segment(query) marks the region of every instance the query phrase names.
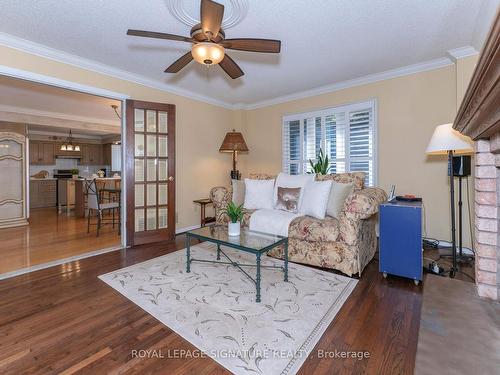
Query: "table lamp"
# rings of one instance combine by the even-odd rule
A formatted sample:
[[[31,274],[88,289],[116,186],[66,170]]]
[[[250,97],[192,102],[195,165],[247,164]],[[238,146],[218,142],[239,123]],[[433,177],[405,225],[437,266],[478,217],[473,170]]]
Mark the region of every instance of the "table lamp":
[[[454,277],[458,269],[457,266],[456,240],[455,215],[454,179],[453,170],[453,156],[456,155],[472,154],[473,152],[472,140],[468,137],[463,135],[452,128],[453,123],[447,123],[449,124],[437,125],[425,152],[430,155],[448,155],[448,171],[450,186],[451,218],[452,244],[452,255],[453,263],[452,268],[450,271],[450,277]]]
[[[233,156],[233,169],[230,174],[231,175],[231,179],[235,179],[239,180],[241,177],[241,173],[236,169],[237,161],[237,152],[249,152],[248,148],[241,132],[236,132],[233,128],[233,131],[226,134],[221,146],[219,150],[221,152],[231,152]]]

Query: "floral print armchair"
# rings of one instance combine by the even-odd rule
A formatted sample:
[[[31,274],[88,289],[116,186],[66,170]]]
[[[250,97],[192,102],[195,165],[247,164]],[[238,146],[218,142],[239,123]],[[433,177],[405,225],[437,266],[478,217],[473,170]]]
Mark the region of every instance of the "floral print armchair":
[[[289,261],[338,270],[350,276],[354,274],[361,276],[361,272],[374,256],[377,247],[376,228],[377,216],[379,205],[387,199],[385,191],[379,188],[364,188],[364,182],[365,174],[361,172],[326,175],[317,175],[316,180],[326,180],[330,179],[340,183],[354,183],[354,191],[347,198],[343,209],[338,219],[328,216],[322,220],[307,216],[298,217],[291,222],[289,229]],[[216,219],[218,223],[226,223],[228,219],[224,212],[227,205],[232,199],[232,188],[216,187],[211,190],[210,195],[216,211]],[[241,225],[248,227],[250,218],[254,210],[246,210]],[[255,179],[272,179],[276,176],[264,174],[254,174],[249,177]],[[268,253],[272,256],[281,258],[283,254],[283,249],[278,247]]]

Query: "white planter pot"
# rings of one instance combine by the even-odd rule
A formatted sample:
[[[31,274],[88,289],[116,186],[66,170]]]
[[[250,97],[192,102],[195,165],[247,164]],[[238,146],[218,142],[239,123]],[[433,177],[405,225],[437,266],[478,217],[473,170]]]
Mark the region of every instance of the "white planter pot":
[[[231,223],[228,223],[228,235],[231,236],[239,236],[240,234],[240,224],[239,222],[233,223],[229,222]]]

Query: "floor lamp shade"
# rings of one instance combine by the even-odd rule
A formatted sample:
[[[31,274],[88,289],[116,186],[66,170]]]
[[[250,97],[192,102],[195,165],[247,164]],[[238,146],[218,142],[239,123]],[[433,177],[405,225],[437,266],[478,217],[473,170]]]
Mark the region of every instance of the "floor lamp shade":
[[[430,141],[425,152],[428,154],[446,154],[450,151],[454,151],[454,154],[469,154],[473,152],[472,140],[468,137],[463,135],[452,128],[453,123],[438,125],[435,129]]]

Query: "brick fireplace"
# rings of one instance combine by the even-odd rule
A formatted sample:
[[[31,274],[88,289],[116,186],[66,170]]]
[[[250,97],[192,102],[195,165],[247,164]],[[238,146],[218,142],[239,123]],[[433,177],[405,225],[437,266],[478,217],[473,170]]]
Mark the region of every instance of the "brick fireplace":
[[[500,294],[500,124],[500,12],[496,13],[495,19],[484,44],[472,77],[452,127],[475,140],[475,218],[476,280],[478,295],[499,301]]]
[[[498,203],[500,199],[500,133],[496,133],[489,139],[475,141],[475,199],[475,249],[476,253],[475,268],[477,291],[480,296],[497,300],[500,296],[500,210]]]

